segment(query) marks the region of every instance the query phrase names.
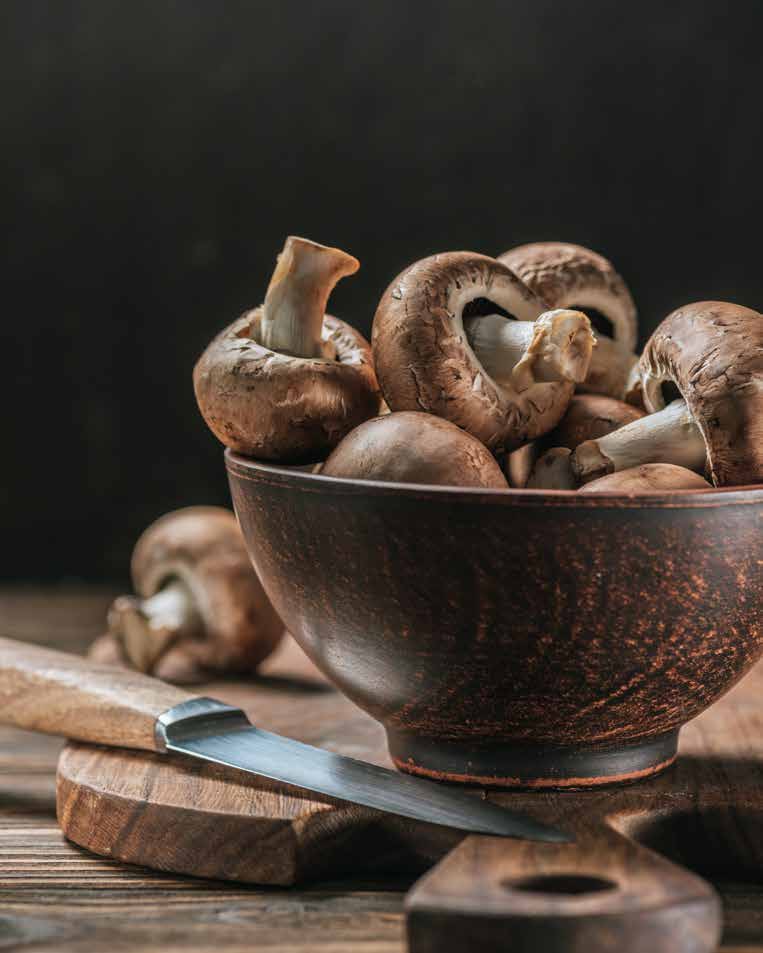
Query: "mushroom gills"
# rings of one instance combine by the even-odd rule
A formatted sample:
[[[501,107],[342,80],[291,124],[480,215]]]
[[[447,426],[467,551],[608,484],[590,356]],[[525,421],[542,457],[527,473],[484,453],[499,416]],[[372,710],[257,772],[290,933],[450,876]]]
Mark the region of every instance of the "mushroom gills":
[[[323,339],[323,321],[329,296],[340,278],[356,273],[359,267],[357,259],[339,249],[329,247],[291,235],[286,241],[270,281],[255,332],[258,343],[271,350],[301,358],[318,358],[335,359],[336,353],[332,343]]]
[[[572,454],[571,465],[579,484],[585,483],[609,473],[630,469],[648,463],[669,463],[699,472],[703,471],[706,465],[707,453],[704,438],[685,401],[678,398],[663,409],[633,422],[597,440],[589,440],[579,445]]]
[[[469,343],[477,358],[487,372],[499,385],[510,386],[519,392],[537,382],[582,381],[586,376],[593,346],[593,338],[588,317],[581,312],[564,309],[556,309],[542,313],[535,322],[510,320],[496,313],[464,319],[464,329]]]
[[[187,586],[177,579],[169,582],[151,597],[144,599],[132,596],[120,596],[113,603],[108,616],[109,630],[119,642],[128,661],[140,672],[151,672],[159,658],[182,636],[189,636],[202,630],[202,621],[191,593]]]
[[[587,379],[577,387],[580,392],[605,394],[618,398],[623,397],[629,371],[636,359],[634,352],[637,341],[637,324],[635,304],[625,282],[607,259],[588,248],[566,242],[536,242],[511,248],[499,257],[525,284],[545,301],[548,307],[564,307],[579,310],[588,316],[600,343],[593,354]]]

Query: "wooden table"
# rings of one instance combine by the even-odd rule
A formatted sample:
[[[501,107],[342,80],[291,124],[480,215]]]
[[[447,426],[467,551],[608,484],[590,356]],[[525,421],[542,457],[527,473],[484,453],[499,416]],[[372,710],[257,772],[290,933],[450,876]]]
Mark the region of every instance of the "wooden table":
[[[266,950],[325,953],[402,953],[405,947],[402,902],[406,882],[363,883],[349,882],[324,884],[306,889],[241,888],[219,883],[159,874],[90,855],[65,841],[56,825],[54,772],[60,744],[57,740],[10,729],[0,729],[0,946],[1,950],[22,949],[27,953],[43,950],[83,953],[131,951],[239,951]],[[114,593],[102,588],[0,589],[0,635],[81,651],[101,632],[106,609]],[[763,886],[720,884],[726,911],[725,951],[763,951]]]

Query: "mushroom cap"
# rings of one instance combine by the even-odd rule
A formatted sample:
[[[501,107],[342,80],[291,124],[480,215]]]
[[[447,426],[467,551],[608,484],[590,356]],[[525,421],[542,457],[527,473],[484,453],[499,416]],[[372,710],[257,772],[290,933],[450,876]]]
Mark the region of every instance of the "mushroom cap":
[[[585,247],[570,243],[556,242],[536,242],[515,247],[498,256],[498,260],[505,264],[550,308],[577,308],[585,312],[587,307],[598,311],[612,323],[612,337],[628,351],[634,351],[637,343],[638,333],[636,306],[625,282],[609,261],[601,255]]]
[[[394,412],[365,422],[355,429],[335,448],[322,467],[321,475],[328,476],[392,482],[507,489],[507,483],[495,458],[477,439],[447,420],[422,412]]]
[[[728,302],[704,301],[686,305],[674,311],[661,323],[648,341],[638,365],[638,373],[645,406],[650,413],[666,406],[662,385],[669,380],[678,388],[705,441],[709,473],[715,486],[763,482],[763,315],[751,309]]]
[[[628,493],[687,489],[711,489],[710,485],[702,476],[691,470],[677,465],[662,463],[651,463],[605,475],[594,480],[580,488],[577,492],[586,494],[607,492]]]
[[[591,393],[614,397],[618,399],[625,399],[628,392],[630,377],[638,361],[638,356],[619,342],[599,332],[586,379],[578,386],[578,390],[584,393]],[[586,313],[591,314],[590,308]],[[585,314],[585,307],[581,305]]]
[[[565,447],[573,451],[581,442],[600,438],[644,416],[646,412],[634,406],[604,395],[592,394],[582,394],[573,396],[563,418],[554,430],[541,439],[544,447]]]
[[[293,462],[318,459],[330,450],[355,426],[378,412],[379,396],[370,345],[358,331],[339,319],[326,314],[323,321],[323,339],[335,347],[336,359],[300,358],[270,350],[256,341],[261,312],[259,308],[242,315],[213,340],[197,362],[193,375],[196,398],[203,417],[212,431],[224,445],[240,453],[260,459]]]
[[[505,265],[487,256],[469,252],[452,252],[431,256],[408,267],[389,285],[379,304],[374,319],[372,340],[376,370],[385,400],[393,411],[424,411],[446,419],[472,434],[492,451],[512,450],[553,428],[564,413],[575,387],[572,381],[535,382],[520,392],[504,381],[500,386],[485,370],[469,343],[463,321],[464,308],[479,300],[483,314],[503,311],[522,321],[534,321],[546,310],[543,304]]]
[[[264,591],[253,568],[235,517],[229,510],[213,506],[194,506],[168,513],[150,525],[138,539],[132,554],[131,573],[135,591],[144,598],[150,598],[171,581],[181,581],[189,591],[205,628],[205,637],[193,642],[192,649],[195,661],[209,671],[250,671],[273,650],[283,634],[284,626]]]
[[[565,447],[553,447],[538,458],[525,484],[528,489],[559,490],[575,490],[578,485],[571,467],[570,460],[572,451]]]
[[[528,480],[532,473],[536,462],[541,452],[541,439],[526,444],[500,458],[502,469],[511,488],[525,488]]]

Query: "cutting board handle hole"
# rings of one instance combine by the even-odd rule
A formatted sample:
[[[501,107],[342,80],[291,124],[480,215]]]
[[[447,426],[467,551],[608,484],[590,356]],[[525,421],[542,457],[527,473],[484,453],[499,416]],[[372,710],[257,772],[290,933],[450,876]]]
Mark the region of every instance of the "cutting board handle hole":
[[[570,896],[581,896],[616,889],[617,885],[614,881],[604,878],[578,874],[552,874],[535,876],[513,880],[505,880],[502,884],[506,889],[543,894]]]

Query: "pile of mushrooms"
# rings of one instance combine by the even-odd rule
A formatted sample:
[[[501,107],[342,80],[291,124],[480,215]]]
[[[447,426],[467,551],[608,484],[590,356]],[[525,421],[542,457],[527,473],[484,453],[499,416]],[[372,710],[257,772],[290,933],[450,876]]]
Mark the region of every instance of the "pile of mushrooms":
[[[211,429],[228,448],[247,456],[283,464],[309,464],[327,477],[485,488],[631,494],[652,491],[705,489],[763,482],[763,314],[735,304],[709,301],[679,307],[660,324],[638,357],[636,307],[626,283],[607,259],[581,246],[550,241],[519,246],[496,257],[465,251],[437,254],[411,264],[390,283],[375,311],[371,345],[348,325],[324,312],[335,282],[358,269],[358,260],[339,250],[291,236],[282,250],[262,305],[238,319],[213,340],[196,365],[194,383],[200,410]]]

